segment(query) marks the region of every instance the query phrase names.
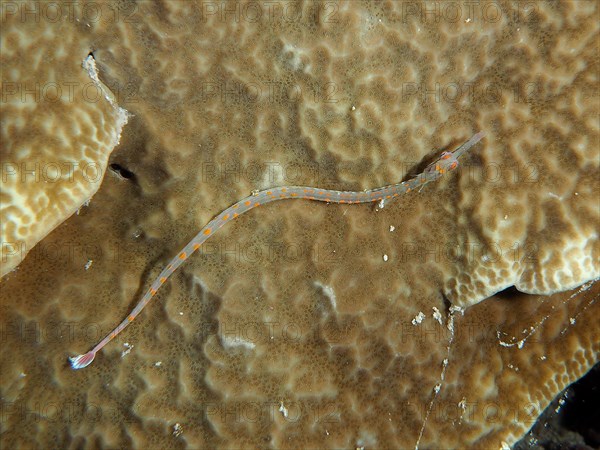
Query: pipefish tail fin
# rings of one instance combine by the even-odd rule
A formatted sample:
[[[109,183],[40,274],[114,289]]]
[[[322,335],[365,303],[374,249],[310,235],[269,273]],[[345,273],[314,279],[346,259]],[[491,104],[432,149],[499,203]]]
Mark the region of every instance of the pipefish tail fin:
[[[69,357],[69,359],[72,369],[79,369],[87,367],[94,360],[96,353],[91,351],[83,355],[79,355],[75,357]]]
[[[453,152],[452,153],[457,160],[461,155],[465,153],[472,147],[478,143],[486,135],[482,130],[474,135],[467,141],[464,143]]]

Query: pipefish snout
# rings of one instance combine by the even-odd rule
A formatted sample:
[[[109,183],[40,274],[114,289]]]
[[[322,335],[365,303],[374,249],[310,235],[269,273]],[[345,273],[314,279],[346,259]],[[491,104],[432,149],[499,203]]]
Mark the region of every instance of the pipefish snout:
[[[112,331],[87,353],[68,358],[73,369],[81,369],[91,364],[97,353],[127,327],[140,313],[155,295],[160,288],[185,260],[189,258],[201,245],[227,223],[231,221],[250,210],[261,205],[280,200],[289,199],[301,199],[318,201],[330,203],[353,204],[376,202],[389,200],[410,192],[417,188],[421,189],[428,183],[436,180],[446,173],[458,168],[458,158],[481,140],[484,136],[484,132],[478,132],[453,152],[445,152],[433,163],[428,166],[423,172],[411,179],[397,184],[360,192],[331,190],[312,187],[290,186],[278,187],[257,192],[239,201],[222,212],[213,219],[174,257],[153,282],[148,290],[126,318]]]

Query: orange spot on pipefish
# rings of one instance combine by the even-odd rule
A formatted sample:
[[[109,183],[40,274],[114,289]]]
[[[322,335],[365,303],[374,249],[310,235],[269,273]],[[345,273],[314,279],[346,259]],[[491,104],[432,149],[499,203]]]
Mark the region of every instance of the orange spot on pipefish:
[[[199,249],[201,245],[197,243],[193,245],[193,249],[196,250],[198,250]]]
[[[209,228],[207,228],[204,232],[205,235],[208,235],[213,231]]]
[[[161,277],[160,280],[161,283],[165,283],[167,279],[165,277]]]
[[[185,252],[183,252],[179,254],[179,259],[183,260],[187,259],[185,258],[187,257]]]
[[[244,203],[247,207],[248,206],[251,204],[251,200],[250,202],[249,200]]]

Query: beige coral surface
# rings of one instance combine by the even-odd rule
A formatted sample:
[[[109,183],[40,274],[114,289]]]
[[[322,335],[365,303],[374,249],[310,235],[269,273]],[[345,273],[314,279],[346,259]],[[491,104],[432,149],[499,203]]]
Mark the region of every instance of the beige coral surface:
[[[41,48],[59,39],[78,43],[69,63],[80,64],[92,48],[101,79],[132,116],[110,161],[112,167],[92,201],[44,239],[0,285],[2,443],[10,447],[38,445],[170,448],[350,448],[499,448],[520,438],[551,399],[599,360],[598,283],[600,205],[598,105],[598,14],[596,2],[543,3],[521,8],[516,2],[497,3],[497,16],[490,9],[459,10],[458,19],[445,7],[426,15],[415,2],[285,2],[271,10],[265,2],[232,3],[173,1],[99,4],[101,15],[93,21],[82,13],[59,26],[36,22]],[[253,190],[288,184],[357,191],[393,183],[421,170],[444,149],[452,149],[481,129],[487,137],[462,158],[460,168],[421,190],[384,205],[330,205],[299,200],[272,203],[248,213],[220,231],[171,278],[140,317],[80,372],[69,369],[66,357],[86,351],[122,320],[170,258],[213,216]]]
[[[84,40],[65,39],[60,22],[51,24],[35,15],[35,7],[41,8],[42,2],[28,3],[5,2],[2,6],[2,39],[0,43],[0,64],[2,68],[2,89],[0,139],[0,158],[2,174],[0,181],[0,239],[1,245],[0,276],[4,276],[20,264],[31,249],[50,232],[79,209],[98,190],[107,167],[108,157],[119,141],[122,129],[128,119],[127,112],[115,104],[115,100],[98,79],[94,59],[87,56],[90,44]],[[29,21],[17,12],[19,6],[30,10]]]

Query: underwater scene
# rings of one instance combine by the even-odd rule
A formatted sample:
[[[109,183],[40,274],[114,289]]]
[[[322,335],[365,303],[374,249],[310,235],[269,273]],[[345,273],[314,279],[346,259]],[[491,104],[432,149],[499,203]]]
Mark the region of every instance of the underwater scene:
[[[0,123],[0,448],[10,449],[64,448],[69,449],[591,449],[600,447],[600,60],[598,1],[314,0],[0,1],[1,116]]]

